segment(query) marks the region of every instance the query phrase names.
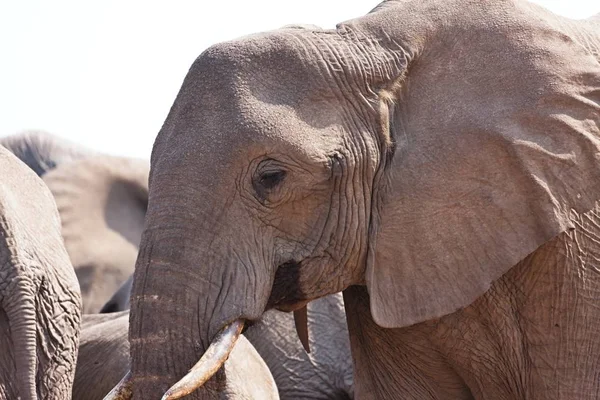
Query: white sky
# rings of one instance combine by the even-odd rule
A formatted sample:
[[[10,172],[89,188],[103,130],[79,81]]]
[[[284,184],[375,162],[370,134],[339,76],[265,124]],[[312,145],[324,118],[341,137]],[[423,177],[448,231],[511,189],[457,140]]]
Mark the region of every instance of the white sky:
[[[148,158],[152,144],[171,106],[189,66],[200,53],[211,44],[255,32],[273,29],[292,23],[309,23],[332,29],[336,23],[365,14],[378,4],[379,0],[308,0],[298,1],[264,0],[231,0],[227,1],[195,0],[156,1],[150,0],[120,0],[86,1],[0,0],[0,137],[26,129],[42,129],[106,153]],[[574,18],[584,18],[600,12],[600,0],[538,0],[537,2],[560,14]]]

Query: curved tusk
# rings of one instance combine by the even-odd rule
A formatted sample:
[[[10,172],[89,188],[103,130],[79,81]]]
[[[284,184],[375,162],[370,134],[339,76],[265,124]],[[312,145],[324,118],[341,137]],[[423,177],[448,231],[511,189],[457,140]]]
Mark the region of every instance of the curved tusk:
[[[175,400],[189,394],[200,387],[210,379],[221,367],[227,359],[235,344],[244,326],[244,320],[238,319],[223,328],[221,332],[217,335],[201,358],[182,379],[170,388],[164,395],[161,400]]]
[[[122,379],[102,400],[131,400],[133,392],[132,391],[131,373],[129,370],[126,375]]]

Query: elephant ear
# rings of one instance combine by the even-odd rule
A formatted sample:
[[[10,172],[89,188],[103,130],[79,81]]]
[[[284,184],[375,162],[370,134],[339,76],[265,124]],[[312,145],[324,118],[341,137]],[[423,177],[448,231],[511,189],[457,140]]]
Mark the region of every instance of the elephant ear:
[[[143,227],[148,198],[148,182],[149,165],[147,161],[108,156],[95,156],[61,165],[44,175],[43,179],[54,195],[62,222],[62,232],[66,247],[81,284],[83,293],[88,295],[88,304],[83,298],[86,310],[98,310],[108,298],[133,271]],[[92,285],[102,286],[97,288],[102,294],[88,293]],[[92,306],[89,301],[99,302]],[[105,293],[107,298],[101,298]]]
[[[516,6],[509,2],[498,2],[489,10],[478,9],[478,18],[470,18],[470,8],[461,9],[461,16],[441,9],[436,21],[446,21],[443,38],[431,43],[437,32],[423,32],[424,27],[432,30],[436,23],[414,25],[419,21],[419,9],[407,11],[388,7],[341,27],[374,36],[386,25],[381,52],[402,52],[408,64],[400,82],[372,84],[373,92],[379,91],[383,132],[394,143],[395,151],[388,148],[388,158],[382,157],[381,177],[375,192],[366,277],[373,318],[379,325],[389,328],[406,326],[445,315],[467,306],[488,290],[493,282],[545,242],[573,226],[572,215],[589,211],[600,197],[600,65],[593,52],[578,42],[577,38],[587,36],[568,32],[566,23],[530,5]],[[490,23],[495,13],[501,13],[503,24]],[[377,58],[389,60],[394,57],[384,55]]]

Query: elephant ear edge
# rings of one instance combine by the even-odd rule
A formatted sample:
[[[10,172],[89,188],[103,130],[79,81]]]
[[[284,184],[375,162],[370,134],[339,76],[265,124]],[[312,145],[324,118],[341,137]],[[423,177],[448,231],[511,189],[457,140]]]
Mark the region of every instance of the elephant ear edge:
[[[386,328],[404,327],[452,313],[467,306],[489,289],[492,283],[544,243],[574,226],[573,217],[593,209],[600,195],[600,141],[600,64],[559,24],[556,20],[535,18],[527,10],[496,32],[487,30],[469,43],[470,51],[460,51],[460,38],[454,37],[455,45],[427,51],[412,50],[410,43],[401,43],[408,53],[421,59],[411,61],[406,75],[392,102],[384,99],[391,120],[387,122],[396,150],[387,165],[374,195],[370,241],[367,259],[366,282],[371,301],[371,312],[376,324]],[[365,33],[390,20],[376,12],[352,24]],[[402,27],[408,24],[400,18],[393,26]],[[517,39],[524,35],[531,41],[526,45]]]

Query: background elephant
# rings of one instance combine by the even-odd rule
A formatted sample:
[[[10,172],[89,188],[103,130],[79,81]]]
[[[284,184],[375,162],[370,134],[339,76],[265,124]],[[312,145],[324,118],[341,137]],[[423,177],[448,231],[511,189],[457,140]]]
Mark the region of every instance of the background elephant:
[[[0,399],[53,399],[60,400],[70,398],[75,369],[81,312],[81,300],[78,284],[60,235],[60,221],[52,196],[41,180],[28,168],[5,148],[0,145],[0,284]]]
[[[129,311],[106,314],[89,314],[83,316],[81,335],[81,341],[73,390],[73,400],[102,400],[107,393],[118,383],[129,368],[129,344],[127,339]],[[237,343],[228,360],[225,364],[226,384],[221,398],[243,400],[259,399],[272,400],[278,399],[277,388],[269,369],[251,344],[246,339]]]
[[[340,400],[353,398],[353,374],[348,331],[345,318],[342,294],[334,294],[311,302],[308,306],[308,324],[310,353],[307,353],[298,339],[292,314],[274,310],[267,311],[260,320],[248,328],[244,335],[254,346],[269,367],[279,390],[281,399],[305,399]]]
[[[91,156],[96,153],[87,149],[82,146],[75,144],[43,131],[26,131],[24,132],[0,138],[0,143],[26,164],[40,177],[50,170],[61,164],[75,160]]]
[[[340,24],[333,30],[281,29],[212,46],[195,60],[153,146],[148,208],[132,287],[130,329],[133,399],[158,398],[192,368],[207,348],[228,349],[244,321],[256,321],[270,308],[299,312],[309,301],[343,290],[355,373],[355,397],[362,399],[437,399],[597,398],[600,342],[597,332],[600,310],[596,300],[600,291],[600,158],[600,33],[592,21],[570,21],[522,1],[473,2],[465,0],[385,1],[368,15]],[[210,398],[217,382],[211,380],[188,398]],[[216,369],[220,362],[208,354],[202,360]]]
[[[244,335],[252,344],[264,360],[273,375],[281,399],[297,400],[304,399],[349,399],[353,397],[352,366],[348,333],[344,312],[342,294],[335,294],[311,302],[308,307],[309,342],[311,351],[308,355],[296,335],[294,320],[292,314],[273,310],[266,312],[261,319],[246,330]],[[125,282],[102,308],[101,312],[112,313],[129,309],[130,293],[133,281],[133,275]],[[118,380],[113,378],[117,383],[124,374],[123,370]]]
[[[97,312],[100,307],[133,270],[139,242],[147,200],[147,183],[148,165],[143,161],[101,155],[42,131],[29,131],[2,138],[0,142],[43,178],[53,193],[60,212],[65,243],[80,282],[84,301],[84,312]]]
[[[61,217],[64,242],[80,283],[83,299],[84,313],[98,312],[102,306],[133,271],[147,204],[147,183],[149,167],[147,161],[108,156],[93,156],[60,165],[43,176],[44,181],[54,196]]]
[[[79,354],[77,360],[77,366],[73,388],[73,400],[102,400],[107,393],[120,381],[129,368],[129,345],[127,337],[127,332],[129,313],[125,312],[106,314],[84,314],[81,327]]]

